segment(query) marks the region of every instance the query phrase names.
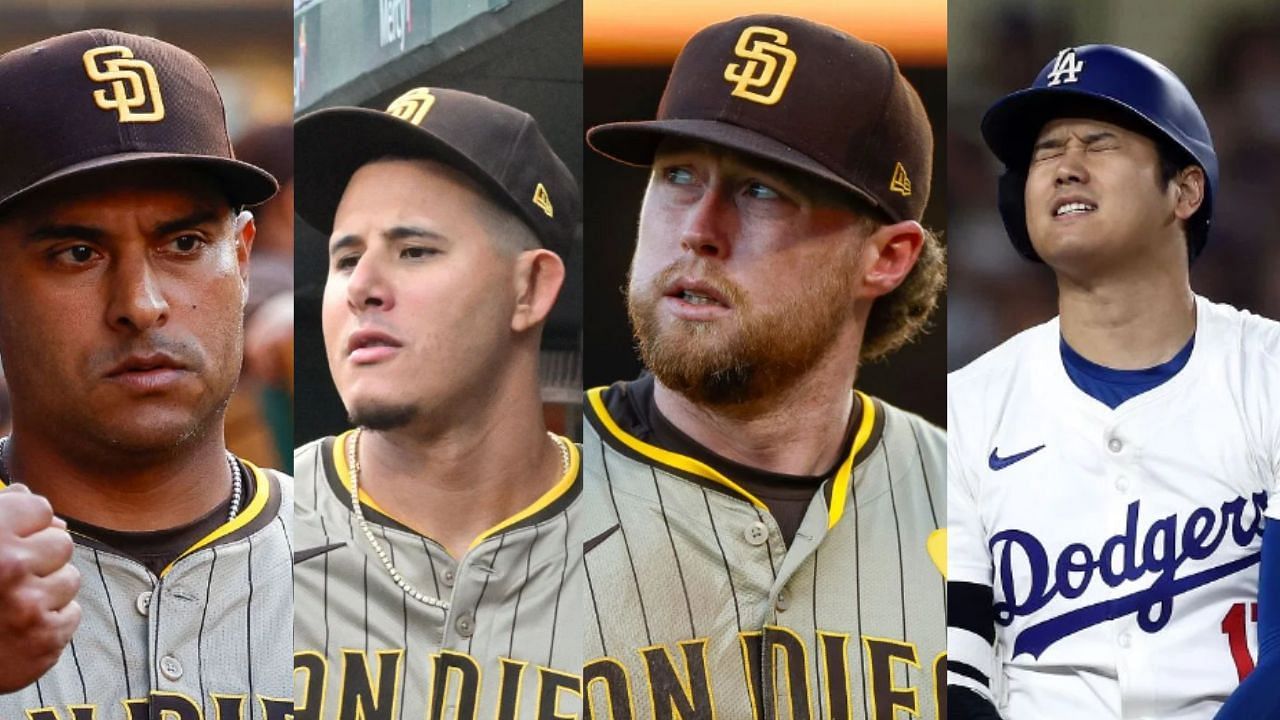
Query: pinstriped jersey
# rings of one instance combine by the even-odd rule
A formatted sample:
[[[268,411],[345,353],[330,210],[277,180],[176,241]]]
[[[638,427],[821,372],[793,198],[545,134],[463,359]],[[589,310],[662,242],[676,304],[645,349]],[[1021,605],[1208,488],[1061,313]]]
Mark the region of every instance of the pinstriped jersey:
[[[581,488],[580,453],[572,444],[570,467],[558,484],[527,509],[479,537],[461,559],[454,559],[441,545],[403,525],[360,489],[363,515],[386,555],[409,583],[423,593],[450,602],[449,612],[428,606],[407,595],[392,579],[352,514],[346,446],[351,433],[306,444],[296,452],[299,540],[296,566],[295,681],[297,720],[473,720],[550,720],[579,717],[582,658]]]
[[[292,616],[292,478],[245,464],[252,471],[253,487],[242,512],[176,558],[158,577],[140,563],[91,538],[74,533],[73,562],[82,575],[78,600],[83,619],[57,664],[35,683],[13,694],[0,695],[0,718],[11,720],[284,720],[293,707],[289,660],[289,620]]]
[[[853,449],[814,497],[789,548],[764,504],[729,478],[697,460],[661,449],[627,433],[610,415],[601,388],[587,392],[588,427],[584,447],[587,517],[584,550],[587,584],[584,684],[588,717],[615,720],[678,718],[892,719],[904,710],[929,718],[944,717],[945,632],[944,580],[927,547],[932,536],[935,551],[943,507],[945,435],[922,419],[863,395]]]

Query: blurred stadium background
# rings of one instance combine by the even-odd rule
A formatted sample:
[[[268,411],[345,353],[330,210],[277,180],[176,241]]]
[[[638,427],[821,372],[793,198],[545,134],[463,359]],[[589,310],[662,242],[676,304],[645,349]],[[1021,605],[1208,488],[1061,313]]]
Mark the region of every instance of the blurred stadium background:
[[[948,369],[957,369],[1015,333],[1056,315],[1056,286],[1048,269],[1022,260],[1009,243],[996,208],[996,180],[1000,167],[981,140],[979,126],[983,113],[998,97],[1027,85],[1059,49],[1075,44],[1114,43],[1144,52],[1171,68],[1190,88],[1206,116],[1219,158],[1221,175],[1208,247],[1192,268],[1192,286],[1199,294],[1274,318],[1280,317],[1280,245],[1275,236],[1280,220],[1276,191],[1280,184],[1280,7],[1266,0],[1236,0],[1210,3],[1151,0],[1053,2],[1049,0],[995,0],[952,3],[949,24],[952,41],[948,71],[948,176],[950,275],[947,323]]]
[[[289,7],[281,0],[4,0],[0,15],[0,53],[45,38],[82,29],[104,27],[157,37],[186,49],[202,59],[214,76],[227,109],[229,130],[238,155],[271,171],[287,186],[279,198],[257,209],[258,234],[251,262],[251,297],[246,319],[251,341],[247,352],[251,357],[226,416],[228,446],[237,454],[263,466],[290,469],[292,456],[292,303],[266,303],[272,297],[292,294],[292,198],[287,184],[292,175],[291,107],[292,97]],[[9,419],[7,395],[0,381],[0,431],[8,432]]]
[[[795,15],[825,23],[889,48],[922,98],[935,132],[934,182],[924,223],[947,239],[946,144],[947,112],[947,5],[945,0],[832,2],[828,0],[645,0],[584,0],[584,112],[587,127],[610,121],[652,119],[671,66],[683,43],[702,27],[737,16],[765,12]],[[586,274],[584,327],[587,344],[584,378],[587,388],[637,376],[640,369],[625,312],[622,290],[634,245],[637,218],[648,172],[623,166],[585,150],[585,171],[588,182],[585,197]],[[936,315],[931,333],[882,362],[864,366],[857,381],[860,388],[942,424],[945,420],[945,304]]]
[[[295,115],[335,105],[355,105],[382,109],[406,90],[420,86],[448,87],[482,94],[533,114],[550,143],[582,185],[582,3],[575,0],[293,0]],[[349,425],[329,374],[320,326],[320,308],[327,268],[327,239],[298,219],[296,266],[299,280],[296,295],[297,375],[306,392],[296,398],[296,443],[340,432]],[[580,242],[567,261],[566,285],[544,333],[542,379],[544,404],[549,428],[575,438],[581,438],[582,255]]]

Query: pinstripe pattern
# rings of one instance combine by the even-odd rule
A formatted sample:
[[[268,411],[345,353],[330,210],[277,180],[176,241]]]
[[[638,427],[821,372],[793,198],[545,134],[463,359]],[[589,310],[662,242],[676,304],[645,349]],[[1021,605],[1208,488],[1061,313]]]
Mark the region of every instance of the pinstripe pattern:
[[[176,561],[162,577],[156,578],[144,566],[88,538],[77,536],[72,560],[83,576],[78,599],[84,614],[72,642],[57,664],[37,683],[14,694],[0,696],[0,717],[7,719],[55,720],[72,718],[70,706],[88,705],[100,720],[122,717],[122,707],[150,701],[154,717],[164,708],[180,720],[218,717],[216,695],[242,711],[241,720],[282,720],[291,707],[288,623],[293,607],[291,575],[292,479],[272,471],[257,471],[255,493],[266,501],[246,526]],[[151,593],[149,604],[138,600],[143,593]]]
[[[580,705],[582,590],[580,512],[581,474],[565,493],[529,519],[485,539],[458,562],[443,547],[368,506],[363,510],[372,529],[409,583],[452,603],[448,613],[410,599],[390,578],[351,515],[347,479],[334,458],[334,438],[308,444],[297,451],[299,553],[295,573],[297,608],[295,625],[297,720],[495,719],[579,717]],[[336,546],[320,555],[309,556],[309,549]]]
[[[917,417],[878,402],[866,402],[883,421],[856,452],[856,464],[844,511],[830,529],[831,479],[815,497],[789,549],[771,516],[729,488],[689,474],[624,442],[598,414],[604,405],[589,407],[584,453],[588,588],[584,678],[589,718],[837,718],[885,720],[902,717],[910,707],[922,718],[938,718],[938,673],[944,670],[945,617],[943,577],[926,553],[926,538],[939,527],[934,504],[943,497],[945,442],[944,434]]]

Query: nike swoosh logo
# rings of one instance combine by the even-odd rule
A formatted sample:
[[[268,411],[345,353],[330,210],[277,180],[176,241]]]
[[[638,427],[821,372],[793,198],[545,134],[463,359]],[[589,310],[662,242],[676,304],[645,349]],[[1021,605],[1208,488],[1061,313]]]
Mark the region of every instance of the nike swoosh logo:
[[[346,542],[340,542],[296,551],[294,554],[293,564],[298,564],[340,548],[345,547]]]
[[[620,524],[616,524],[602,533],[584,542],[583,549],[584,555],[607,539],[613,534],[620,529]]]
[[[988,460],[990,469],[994,471],[1000,470],[1020,461],[1046,447],[1043,444],[1034,448],[1005,457],[998,456],[998,448],[993,448]]]

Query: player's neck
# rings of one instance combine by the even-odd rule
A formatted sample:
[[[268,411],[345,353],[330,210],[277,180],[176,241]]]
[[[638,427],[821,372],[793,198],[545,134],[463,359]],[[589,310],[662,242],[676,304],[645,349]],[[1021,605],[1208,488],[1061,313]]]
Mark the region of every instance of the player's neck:
[[[364,431],[360,451],[362,489],[397,518],[425,536],[442,544],[456,559],[462,556],[477,536],[531,505],[562,478],[561,452],[547,435],[535,372],[523,378],[509,378],[493,390],[484,404],[426,429],[417,426],[395,431]]]
[[[9,482],[20,482],[49,499],[57,514],[97,526],[120,531],[151,531],[183,526],[205,515],[230,497],[231,475],[221,428],[192,440],[173,451],[147,457],[129,453],[112,454],[103,448],[70,445],[65,437],[49,437],[37,431],[25,432],[17,417],[5,460]]]
[[[854,406],[853,377],[848,364],[835,363],[832,355],[780,395],[754,404],[752,412],[745,413],[739,408],[728,411],[695,403],[657,381],[654,390],[654,398],[660,413],[677,428],[710,451],[735,462],[768,472],[793,475],[814,475],[825,471],[834,465],[842,448],[850,415]]]
[[[1072,349],[1092,362],[1115,369],[1140,369],[1154,366],[1169,360],[1184,347],[1195,331],[1196,314],[1194,297],[1184,274],[1161,276],[1153,273],[1143,277],[1083,285],[1059,278],[1060,325],[1063,338]]]

